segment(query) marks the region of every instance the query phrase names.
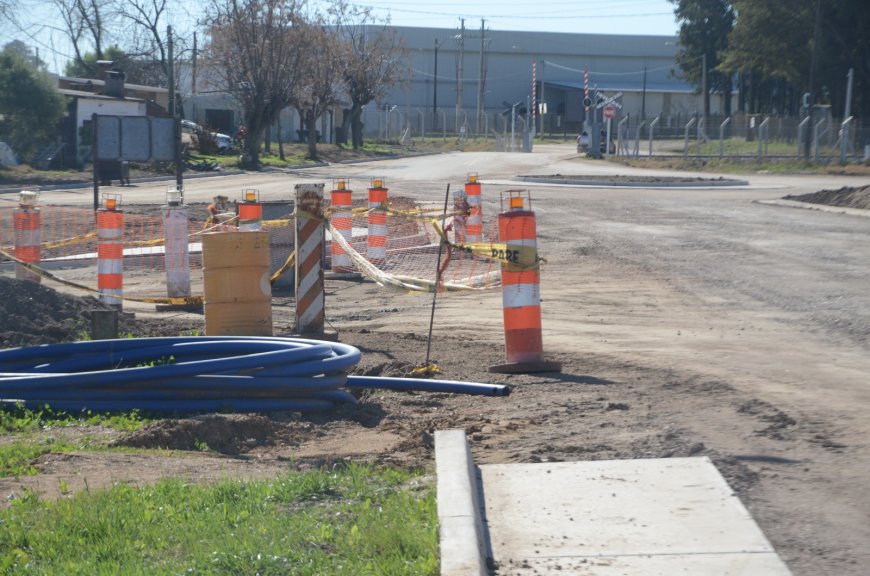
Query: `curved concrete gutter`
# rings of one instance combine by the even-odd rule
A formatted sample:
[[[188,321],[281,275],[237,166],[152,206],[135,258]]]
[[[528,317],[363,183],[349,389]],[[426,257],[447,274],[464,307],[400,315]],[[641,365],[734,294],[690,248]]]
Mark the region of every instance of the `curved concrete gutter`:
[[[478,476],[463,429],[435,431],[435,447],[437,482],[437,506],[439,522],[441,560],[441,576],[485,576],[489,574],[486,562],[486,547],[483,521],[480,513]]]
[[[516,176],[519,180],[528,182],[585,186],[603,186],[632,187],[636,188],[673,187],[698,188],[709,187],[744,186],[750,185],[748,181],[742,180],[720,179],[715,180],[675,181],[655,180],[647,181],[631,180],[627,181],[619,180],[605,180],[574,178],[557,178],[530,176]]]

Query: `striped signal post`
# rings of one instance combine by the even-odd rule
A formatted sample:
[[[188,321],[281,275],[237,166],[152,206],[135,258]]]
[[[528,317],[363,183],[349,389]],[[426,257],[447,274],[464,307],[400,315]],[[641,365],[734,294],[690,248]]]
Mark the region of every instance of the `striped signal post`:
[[[331,221],[334,229],[349,243],[352,239],[352,191],[348,187],[348,180],[340,179],[334,182],[334,186],[331,192],[331,204],[332,210]],[[350,259],[343,248],[334,240],[331,244],[331,270],[335,273],[352,273],[354,269]]]
[[[101,201],[101,208],[97,210],[98,259],[97,270],[98,274],[97,283],[101,301],[105,304],[116,308],[120,310],[123,306],[122,302],[123,288],[123,234],[124,230],[123,213],[119,208],[120,204],[120,195],[114,194],[103,194]]]
[[[295,243],[297,254],[295,265],[295,291],[296,303],[295,318],[296,324],[295,333],[301,336],[322,336],[324,332],[324,276],[322,264],[324,257],[325,232],[323,206],[324,184],[299,184],[295,186],[296,196],[296,216]]]
[[[376,266],[381,266],[386,263],[387,255],[387,212],[388,190],[384,185],[384,178],[374,178],[368,192],[368,203],[369,209],[367,221],[368,228],[367,245],[367,259]]]
[[[481,183],[479,182],[477,173],[469,173],[464,187],[468,206],[468,215],[466,219],[466,239],[468,243],[481,242],[483,239],[482,207],[481,200]]]
[[[506,364],[489,366],[489,372],[508,373],[554,372],[561,371],[561,363],[545,360],[543,352],[540,300],[539,268],[537,264],[530,268],[523,268],[513,264],[503,263],[501,269],[503,293],[503,313],[505,334]],[[526,198],[522,196],[523,191],[509,191],[509,210],[498,215],[499,241],[507,244],[507,250],[524,248],[533,250],[537,259],[536,236],[536,221],[534,212],[525,209]]]
[[[166,194],[167,204],[161,207],[164,233],[164,265],[167,283],[167,296],[171,298],[176,297],[189,297],[191,293],[191,281],[188,237],[189,233],[188,224],[188,211],[183,202],[183,187],[170,187]]]
[[[41,259],[42,222],[40,209],[35,205],[39,193],[35,191],[21,190],[19,197],[19,205],[13,212],[14,256],[26,263],[38,264]],[[17,263],[16,268],[16,279],[41,283],[41,277],[36,273]]]
[[[238,231],[259,231],[262,229],[263,213],[263,207],[259,200],[259,191],[256,189],[245,189],[243,192],[243,200],[238,206],[238,216],[239,218]]]

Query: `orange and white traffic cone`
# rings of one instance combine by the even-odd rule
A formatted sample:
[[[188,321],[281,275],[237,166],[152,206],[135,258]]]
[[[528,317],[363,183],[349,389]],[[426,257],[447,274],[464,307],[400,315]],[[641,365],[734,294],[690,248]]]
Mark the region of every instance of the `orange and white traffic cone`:
[[[19,207],[13,210],[14,253],[15,257],[27,263],[38,264],[41,259],[42,221],[40,209],[35,206],[36,199],[38,194],[32,191],[22,191],[20,194]],[[41,277],[36,273],[20,265],[16,265],[16,279],[41,283]]]
[[[470,243],[481,242],[483,239],[483,227],[481,187],[477,173],[469,173],[464,187],[468,209],[468,215],[466,218],[466,241]]]
[[[107,194],[103,196],[102,208],[97,211],[98,259],[97,270],[98,274],[97,283],[101,301],[120,310],[123,306],[123,237],[124,229],[123,212],[118,209],[120,202],[120,196]]]
[[[335,183],[335,187],[331,192],[331,202],[332,212],[331,221],[334,229],[340,233],[344,240],[350,243],[352,239],[352,224],[353,220],[352,209],[352,191],[347,188],[347,181],[340,179]],[[354,271],[350,258],[342,247],[334,240],[331,244],[331,270],[335,273],[350,273]]]
[[[388,190],[384,185],[383,178],[374,178],[371,186],[368,190],[368,197],[369,209],[367,221],[368,228],[367,245],[367,259],[376,266],[381,267],[387,262],[387,236],[388,232],[387,219]]]
[[[515,264],[503,263],[501,267],[506,358],[507,363],[488,367],[490,372],[506,373],[561,372],[561,363],[545,360],[543,351],[540,300],[540,288],[539,265],[524,268]],[[536,240],[536,221],[534,212],[524,209],[524,197],[511,191],[509,210],[498,215],[499,241],[507,244],[507,250],[532,249],[537,259]]]

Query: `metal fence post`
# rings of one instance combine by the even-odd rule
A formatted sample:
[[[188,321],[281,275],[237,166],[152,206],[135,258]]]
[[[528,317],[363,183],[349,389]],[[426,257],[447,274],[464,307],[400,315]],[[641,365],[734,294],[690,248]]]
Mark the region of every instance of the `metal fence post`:
[[[684,160],[687,160],[688,156],[688,152],[689,134],[690,130],[697,120],[697,118],[693,117],[688,122],[685,126],[684,143]]]
[[[850,116],[842,122],[840,132],[840,164],[845,165],[847,161],[847,155],[849,135],[849,129],[850,125],[853,120],[854,116]]]
[[[729,116],[720,124],[719,131],[719,139],[720,143],[719,150],[719,158],[722,159],[724,155],[724,136],[725,130],[727,126],[731,121],[731,117]]]
[[[628,145],[626,141],[628,132],[627,124],[629,120],[628,115],[619,121],[617,128],[617,156],[624,152],[627,157],[628,154]]]
[[[660,115],[653,120],[651,122],[649,126],[649,156],[652,157],[653,155],[653,149],[654,129],[660,121],[661,117]]]
[[[810,118],[806,117],[805,119],[800,122],[798,126],[797,145],[797,156],[799,159],[802,155],[802,151],[804,146],[805,138],[804,140],[805,131],[809,122]],[[806,159],[809,160],[809,158]]]
[[[646,123],[647,122],[643,121],[638,124],[636,131],[636,134],[634,150],[634,154],[633,154],[635,158],[639,157],[639,141],[642,130]]]

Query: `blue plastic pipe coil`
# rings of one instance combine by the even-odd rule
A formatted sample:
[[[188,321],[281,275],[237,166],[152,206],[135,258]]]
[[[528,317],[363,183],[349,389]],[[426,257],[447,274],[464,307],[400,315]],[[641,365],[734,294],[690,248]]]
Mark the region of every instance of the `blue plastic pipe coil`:
[[[127,410],[134,409],[181,412],[319,410],[330,409],[338,403],[356,403],[356,398],[342,387],[354,389],[375,388],[505,396],[511,392],[508,386],[453,381],[353,376],[347,374],[361,359],[358,348],[345,344],[293,338],[267,337],[207,337],[186,337],[100,340],[0,350],[0,402],[22,402],[29,407],[48,405],[57,410]]]

